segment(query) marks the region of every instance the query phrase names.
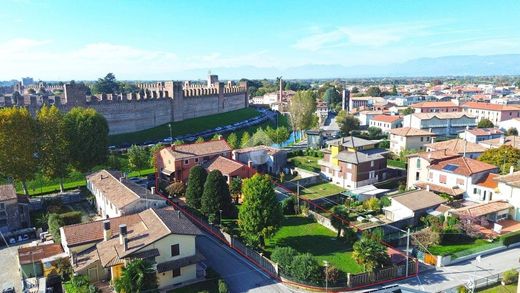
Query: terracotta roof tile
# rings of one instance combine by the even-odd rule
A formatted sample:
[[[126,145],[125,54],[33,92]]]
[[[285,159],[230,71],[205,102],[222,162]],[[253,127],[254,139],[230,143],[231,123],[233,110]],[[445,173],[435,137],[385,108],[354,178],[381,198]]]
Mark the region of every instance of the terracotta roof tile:
[[[443,160],[450,159],[458,157],[462,156],[461,155],[452,151],[444,149],[444,150],[433,151],[423,152],[418,153],[409,155],[408,157],[413,157],[418,156],[430,162],[438,160]]]
[[[405,206],[411,210],[415,211],[428,208],[436,207],[442,203],[446,202],[446,200],[432,192],[424,190],[419,190],[417,191],[413,191],[405,193],[404,194],[392,197],[391,200],[394,200]]]
[[[396,115],[376,115],[370,120],[379,121],[381,122],[392,123],[403,119],[400,116]]]
[[[520,136],[508,136],[503,138],[503,142],[501,138],[497,138],[493,139],[480,141],[479,144],[483,145],[484,146],[495,147],[499,147],[502,145],[509,145],[520,149]]]
[[[468,153],[480,153],[486,151],[486,148],[478,144],[466,141],[462,139],[456,138],[458,139],[453,139],[445,141],[437,142],[424,145],[432,150],[443,150],[445,149],[461,154],[463,154],[465,150]]]
[[[43,259],[47,258],[63,253],[64,251],[59,243],[54,244],[47,244],[35,246],[30,246],[18,248],[18,255],[20,264],[29,264],[40,261]]]
[[[219,156],[217,157],[206,164],[205,167],[208,171],[219,170],[224,174],[230,174],[234,172],[239,170],[244,167],[248,166],[242,163],[222,156]]]
[[[167,148],[175,159],[182,159],[197,156],[202,156],[219,153],[229,152],[232,150],[225,140],[221,139],[222,140],[212,140],[204,142],[189,144],[180,145],[174,146]]]
[[[480,186],[488,188],[493,189],[498,187],[498,183],[495,179],[498,175],[499,174],[490,173],[488,174],[478,182],[476,184]]]
[[[456,107],[460,107],[454,103],[450,101],[446,101],[434,102],[428,101],[426,102],[422,102],[414,104],[411,105],[412,108],[434,108],[439,107],[437,108]]]
[[[466,130],[470,133],[477,136],[488,135],[499,134],[503,134],[504,132],[497,128],[472,128],[474,129]]]
[[[434,163],[429,166],[430,169],[439,170],[464,176],[470,176],[474,174],[486,171],[493,172],[491,171],[496,171],[497,167],[493,165],[465,157],[456,158],[445,160]],[[446,167],[450,165],[453,167]]]
[[[469,215],[473,217],[480,217],[492,213],[500,211],[511,208],[513,206],[505,201],[492,201],[494,202],[483,203],[461,208],[454,211],[454,213],[461,215],[461,214],[465,214]]]
[[[464,104],[463,103],[462,107],[465,108],[479,109],[493,111],[520,111],[520,108],[516,107],[517,106],[503,105],[493,104],[481,102],[468,102]]]
[[[476,118],[476,116],[470,115],[468,113],[460,112],[441,112],[437,113],[416,113],[410,114],[420,119],[433,119],[431,118],[436,117],[439,119],[455,119],[463,117],[474,118]]]
[[[425,190],[427,190],[427,189],[429,185],[430,190],[435,192],[444,193],[448,194],[452,196],[458,196],[462,195],[465,191],[457,186],[456,188],[452,188],[436,184],[434,184],[430,182],[418,182],[414,184],[416,185],[415,186]]]
[[[496,181],[504,183],[508,185],[516,187],[520,187],[520,171],[516,171],[518,172],[514,172],[511,174],[504,175],[495,177],[495,179]]]
[[[408,127],[403,127],[401,128],[395,128],[390,130],[390,133],[394,135],[409,137],[412,136],[424,136],[426,135],[431,136],[435,136],[437,135],[433,133],[425,130]]]

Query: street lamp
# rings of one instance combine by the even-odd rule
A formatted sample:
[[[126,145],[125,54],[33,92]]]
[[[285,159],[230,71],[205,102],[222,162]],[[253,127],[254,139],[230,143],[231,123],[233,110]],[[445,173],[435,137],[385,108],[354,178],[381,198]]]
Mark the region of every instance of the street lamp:
[[[168,125],[169,129],[170,137],[172,140],[173,143],[172,131],[172,127],[170,122]]]
[[[325,287],[327,293],[328,291],[328,268],[329,264],[328,261],[324,260],[323,262],[325,267]]]
[[[219,221],[220,226],[222,227],[222,209],[220,209],[219,212],[220,216]]]

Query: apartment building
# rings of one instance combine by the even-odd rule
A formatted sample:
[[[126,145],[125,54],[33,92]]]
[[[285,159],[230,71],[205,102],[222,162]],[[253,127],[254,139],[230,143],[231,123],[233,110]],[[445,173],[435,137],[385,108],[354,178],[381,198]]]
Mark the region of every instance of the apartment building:
[[[375,115],[370,121],[369,123],[369,127],[377,127],[381,129],[383,133],[388,133],[390,130],[402,127],[402,117],[401,117],[397,115]]]
[[[481,102],[468,102],[462,105],[462,111],[476,117],[477,123],[483,119],[487,119],[491,121],[494,125],[498,125],[502,121],[510,120],[511,119],[520,117],[520,107],[513,105],[503,105],[493,104]]]
[[[400,154],[403,150],[417,150],[421,151],[425,150],[425,144],[429,144],[436,135],[437,134],[424,130],[407,127],[403,127],[390,130],[390,151],[396,155]]]
[[[442,112],[440,113],[415,113],[405,116],[403,120],[403,127],[408,127],[418,129],[427,130],[436,134],[439,136],[451,136],[456,135],[468,128],[473,128],[477,126],[476,117],[463,112]]]

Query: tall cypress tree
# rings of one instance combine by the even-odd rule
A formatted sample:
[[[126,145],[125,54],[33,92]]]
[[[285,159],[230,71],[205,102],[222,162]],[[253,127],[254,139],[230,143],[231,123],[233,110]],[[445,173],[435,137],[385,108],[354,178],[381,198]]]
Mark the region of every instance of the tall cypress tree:
[[[232,211],[231,197],[227,183],[225,178],[219,170],[212,170],[208,175],[206,182],[204,186],[204,190],[201,201],[201,212],[208,217],[210,221],[214,221],[220,217],[220,210],[222,210],[223,215],[229,216]]]
[[[201,198],[204,190],[204,186],[206,181],[207,173],[205,169],[198,165],[191,168],[190,173],[188,178],[188,182],[186,192],[186,200],[188,205],[193,208],[197,209],[201,209]]]

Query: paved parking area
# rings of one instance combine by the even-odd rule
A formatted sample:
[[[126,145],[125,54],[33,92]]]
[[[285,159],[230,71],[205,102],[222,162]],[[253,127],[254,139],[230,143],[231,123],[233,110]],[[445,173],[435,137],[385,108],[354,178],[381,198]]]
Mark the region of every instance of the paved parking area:
[[[17,257],[17,253],[18,245],[14,245],[8,248],[5,247],[0,248],[0,261],[2,269],[0,269],[0,289],[3,289],[4,285],[10,284],[14,285],[16,292],[22,292],[21,283],[21,278],[18,263]]]

